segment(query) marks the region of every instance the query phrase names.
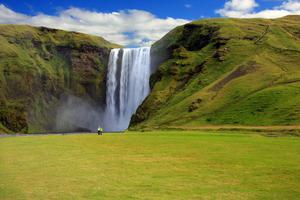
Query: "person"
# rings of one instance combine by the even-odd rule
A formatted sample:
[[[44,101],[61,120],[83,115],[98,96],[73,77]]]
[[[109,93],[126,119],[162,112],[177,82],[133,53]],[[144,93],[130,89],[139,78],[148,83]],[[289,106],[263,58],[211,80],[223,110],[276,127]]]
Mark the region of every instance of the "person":
[[[102,127],[98,127],[98,135],[102,135],[103,133],[103,128]]]

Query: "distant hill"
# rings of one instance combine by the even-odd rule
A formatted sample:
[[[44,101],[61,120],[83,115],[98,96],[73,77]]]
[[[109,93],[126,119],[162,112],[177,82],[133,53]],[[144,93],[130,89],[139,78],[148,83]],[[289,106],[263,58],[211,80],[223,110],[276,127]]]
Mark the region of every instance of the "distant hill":
[[[163,38],[153,45],[152,54],[156,59],[154,65],[159,64],[158,69],[151,78],[152,91],[150,95],[139,108],[137,114],[132,117],[131,128],[139,129],[189,127],[195,127],[205,125],[289,125],[300,124],[300,16],[289,16],[273,20],[267,19],[209,19],[197,21],[175,28]]]
[[[38,28],[20,25],[0,25],[0,128],[0,132],[40,132],[46,130],[52,130],[55,123],[55,112],[59,112],[54,109],[57,105],[61,96],[65,94],[71,94],[88,99],[100,104],[105,102],[105,87],[106,67],[108,60],[110,49],[119,46],[110,43],[102,38],[78,33],[46,28],[42,27]]]

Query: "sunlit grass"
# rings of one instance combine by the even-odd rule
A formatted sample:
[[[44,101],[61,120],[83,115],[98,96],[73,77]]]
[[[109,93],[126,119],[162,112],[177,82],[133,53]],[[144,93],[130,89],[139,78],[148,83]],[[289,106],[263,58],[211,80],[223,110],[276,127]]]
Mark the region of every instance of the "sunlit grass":
[[[143,133],[138,132],[121,134],[107,134],[103,136],[91,135],[62,135],[11,137],[0,138],[0,199],[297,199],[300,195],[300,138],[294,137],[265,137],[260,135],[223,132],[214,133],[210,132],[164,132],[160,131]]]

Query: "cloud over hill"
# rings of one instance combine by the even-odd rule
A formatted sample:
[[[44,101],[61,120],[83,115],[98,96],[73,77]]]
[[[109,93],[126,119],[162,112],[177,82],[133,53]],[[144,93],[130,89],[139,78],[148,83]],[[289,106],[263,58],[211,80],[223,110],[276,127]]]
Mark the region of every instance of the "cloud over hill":
[[[175,27],[190,22],[185,19],[177,19],[169,17],[167,18],[159,18],[149,12],[141,10],[120,10],[122,11],[108,13],[91,11],[73,7],[61,11],[56,15],[48,15],[41,13],[31,16],[16,12],[10,9],[4,5],[0,3],[0,23],[11,24],[26,24],[36,26],[45,26],[47,27],[79,32],[101,36],[113,42],[128,46],[147,46],[151,44],[162,37],[162,36]]]

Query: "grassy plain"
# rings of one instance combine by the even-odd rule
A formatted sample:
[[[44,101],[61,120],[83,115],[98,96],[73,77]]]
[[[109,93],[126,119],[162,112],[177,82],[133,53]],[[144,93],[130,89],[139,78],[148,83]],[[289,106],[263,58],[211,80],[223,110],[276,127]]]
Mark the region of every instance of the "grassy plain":
[[[155,131],[151,132],[127,132],[123,134],[106,134],[102,136],[91,134],[57,135],[13,137],[0,137],[0,199],[119,199],[259,199],[299,199],[300,193],[300,138],[291,136],[277,137],[268,137],[264,135],[251,133],[243,131],[238,132],[222,131]]]

